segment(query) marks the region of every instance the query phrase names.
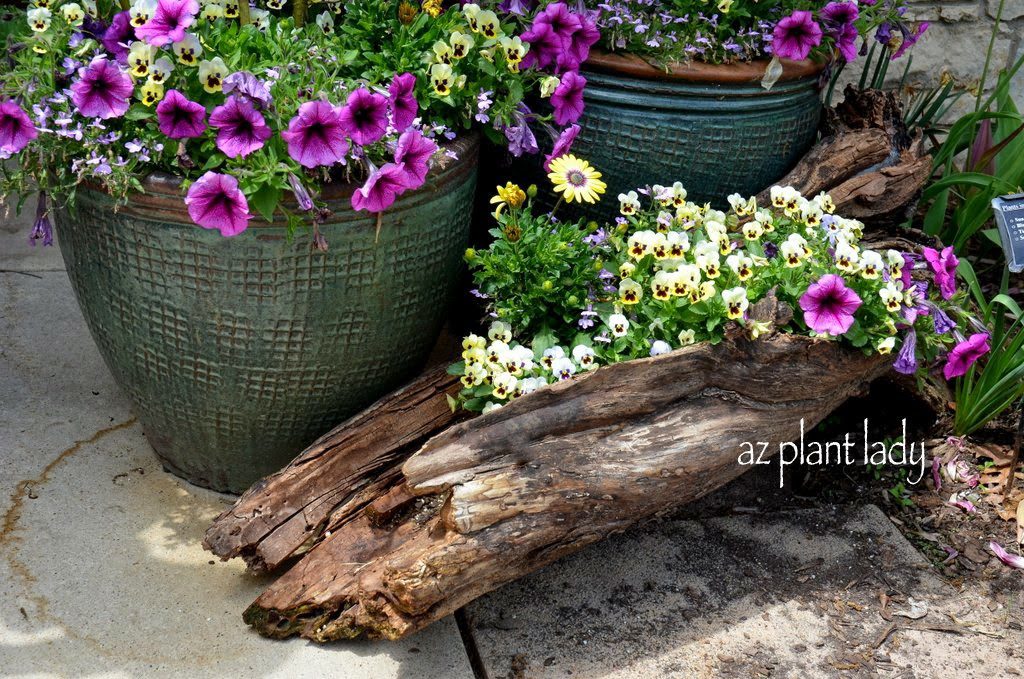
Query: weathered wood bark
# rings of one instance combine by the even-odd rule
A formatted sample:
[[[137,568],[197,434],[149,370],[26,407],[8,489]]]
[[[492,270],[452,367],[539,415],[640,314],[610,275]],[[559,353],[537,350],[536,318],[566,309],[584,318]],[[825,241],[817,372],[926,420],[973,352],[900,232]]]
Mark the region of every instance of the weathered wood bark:
[[[886,369],[885,357],[868,357],[835,344],[786,334],[763,340],[728,339],[718,346],[698,345],[655,358],[613,365],[523,397],[494,412],[454,426],[433,438],[401,466],[401,478],[368,509],[337,525],[314,549],[263,593],[245,613],[245,620],[263,634],[277,638],[297,634],[320,641],[359,636],[394,639],[412,633],[492,589],[649,517],[707,494],[747,470],[737,462],[743,442],[783,442],[798,437],[801,418],[809,428]]]
[[[343,522],[357,513],[398,481],[398,466],[432,435],[460,419],[448,406],[444,393],[458,394],[459,378],[447,375],[443,366],[428,371],[416,381],[384,398],[323,436],[281,471],[260,481],[242,495],[234,505],[215,519],[205,536],[204,546],[224,559],[241,556],[253,571],[273,570],[307,550],[334,524]]]
[[[824,137],[805,156],[794,169],[776,184],[793,186],[808,196],[824,191],[830,194],[837,207],[836,214],[870,223],[874,227],[887,227],[903,223],[915,209],[924,185],[931,173],[931,159],[924,151],[921,136],[911,137],[903,123],[900,105],[895,93],[876,90],[859,90],[847,85],[843,102],[827,112],[823,125]],[[767,202],[769,195],[767,189],[759,195],[759,203]]]

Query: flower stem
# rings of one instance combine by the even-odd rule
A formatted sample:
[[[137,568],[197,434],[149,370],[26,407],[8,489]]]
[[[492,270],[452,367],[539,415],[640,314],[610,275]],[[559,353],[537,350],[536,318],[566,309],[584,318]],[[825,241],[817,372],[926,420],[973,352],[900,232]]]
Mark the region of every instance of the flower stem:
[[[997,10],[994,24],[987,51],[983,70],[981,74],[975,106],[975,112],[980,110],[984,93],[986,82],[990,67],[993,50],[996,39],[1001,23],[1005,0],[1000,0]]]
[[[302,27],[306,24],[307,8],[307,0],[294,0],[293,9],[293,14],[294,22],[296,27]]]
[[[249,0],[239,0],[239,22],[242,27],[251,23]]]
[[[122,11],[130,11],[130,0],[119,0],[119,5]]]

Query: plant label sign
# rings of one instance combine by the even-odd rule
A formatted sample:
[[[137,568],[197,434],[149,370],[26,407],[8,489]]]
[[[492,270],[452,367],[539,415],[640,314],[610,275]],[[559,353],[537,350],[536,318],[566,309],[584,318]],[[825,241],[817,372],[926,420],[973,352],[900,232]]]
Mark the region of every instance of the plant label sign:
[[[996,222],[1009,270],[1014,273],[1018,273],[1024,270],[1024,193],[996,197],[992,202]]]

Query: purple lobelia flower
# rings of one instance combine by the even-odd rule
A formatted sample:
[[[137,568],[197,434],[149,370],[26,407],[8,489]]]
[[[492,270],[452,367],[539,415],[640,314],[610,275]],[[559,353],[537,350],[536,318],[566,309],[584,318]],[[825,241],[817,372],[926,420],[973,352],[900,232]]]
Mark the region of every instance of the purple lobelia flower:
[[[232,176],[208,171],[189,187],[185,201],[190,216],[195,223],[204,228],[217,230],[225,237],[235,236],[245,230],[252,216],[249,211],[247,200],[239,189],[237,180]]]
[[[269,107],[273,100],[269,90],[265,83],[248,71],[237,71],[227,76],[222,83],[222,90],[225,95],[234,94],[247,100],[258,108],[263,109]]]
[[[135,39],[135,29],[130,22],[131,17],[129,11],[122,11],[114,15],[112,22],[103,35],[101,41],[105,50],[120,63],[126,63],[128,52],[128,44]]]
[[[946,365],[944,366],[943,373],[947,380],[964,375],[976,361],[990,350],[988,333],[977,333],[956,345],[949,353]]]
[[[404,171],[399,165],[388,163],[372,172],[364,185],[353,193],[351,201],[352,207],[356,210],[365,210],[371,212],[382,212],[393,204],[397,197],[406,189]]]
[[[365,88],[358,88],[350,94],[345,105],[341,110],[340,117],[343,126],[355,143],[364,146],[374,143],[383,137],[387,130],[387,99],[379,94],[371,92]]]
[[[395,163],[403,168],[405,186],[410,189],[417,188],[424,183],[429,169],[429,162],[438,149],[438,144],[425,137],[419,130],[409,130],[400,135],[395,154]]]
[[[136,29],[136,36],[141,40],[156,47],[184,41],[186,30],[193,22],[199,11],[199,5],[197,0],[158,0],[154,14],[146,23]]]
[[[556,141],[550,154],[546,156],[543,167],[546,172],[550,170],[550,165],[552,161],[561,156],[569,153],[573,144],[581,129],[579,125],[574,124],[569,127],[564,129]]]
[[[29,244],[34,247],[36,240],[42,240],[43,246],[53,246],[53,235],[52,226],[49,219],[49,214],[46,193],[41,191],[38,196],[38,200],[35,219],[29,238]]]
[[[834,274],[826,274],[808,288],[799,301],[800,306],[804,313],[804,320],[811,329],[818,333],[838,336],[848,332],[854,321],[854,312],[863,304],[861,299],[852,289],[847,288],[842,278]]]
[[[261,148],[272,133],[263,116],[250,102],[232,94],[223,104],[212,111],[209,121],[210,126],[218,130],[216,141],[217,148],[230,158],[243,157]]]
[[[587,80],[577,72],[572,71],[563,75],[560,83],[551,96],[551,103],[554,109],[554,119],[557,124],[562,126],[574,123],[580,118],[584,110],[583,93]]]
[[[389,102],[392,125],[396,131],[404,131],[412,124],[418,113],[418,103],[414,95],[416,76],[410,73],[405,73],[395,76],[389,88]]]
[[[37,137],[38,133],[27,113],[13,100],[0,101],[0,151],[6,154],[13,154],[21,151],[33,140]]]
[[[931,248],[923,248],[923,254],[934,274],[935,283],[939,286],[943,299],[949,299],[956,293],[956,271],[958,260],[953,251],[953,246],[945,247],[941,252]]]
[[[177,90],[172,89],[167,92],[156,108],[157,119],[160,131],[171,139],[193,138],[201,136],[206,129],[205,118],[206,111],[203,105],[189,100]]]
[[[796,60],[804,60],[809,54],[812,49],[820,44],[823,36],[821,28],[815,21],[811,12],[804,10],[798,10],[778,22],[774,30],[772,45],[772,53],[781,58]]]
[[[133,90],[133,85],[130,77],[119,69],[115,62],[110,61],[105,57],[101,56],[93,59],[90,64],[79,71],[79,78],[71,86],[71,98],[79,113],[85,117],[106,119],[122,116],[130,106],[129,99]]]
[[[916,332],[912,327],[905,337],[901,348],[893,365],[894,370],[902,374],[909,375],[915,374],[918,368],[918,363],[916,355]]]
[[[301,105],[297,114],[290,122],[287,130],[280,134],[286,142],[290,156],[305,167],[329,166],[343,159],[350,148],[345,136],[345,127],[341,120],[340,111],[330,104],[322,101],[310,101]]]

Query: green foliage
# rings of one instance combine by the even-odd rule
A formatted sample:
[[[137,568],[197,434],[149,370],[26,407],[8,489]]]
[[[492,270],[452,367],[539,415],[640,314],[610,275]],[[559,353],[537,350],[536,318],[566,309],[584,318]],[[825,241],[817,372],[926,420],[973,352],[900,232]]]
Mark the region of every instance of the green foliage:
[[[602,267],[599,251],[583,240],[594,230],[578,222],[559,222],[546,214],[534,215],[529,199],[522,207],[506,207],[496,216],[497,226],[489,231],[494,240],[486,250],[468,253],[467,260],[478,289],[492,300],[490,307],[500,319],[512,321],[519,336],[531,338],[547,330],[561,337],[571,337],[590,294],[600,289],[599,273]]]
[[[959,435],[967,435],[977,430],[1015,404],[1024,394],[1024,314],[1018,303],[1006,293],[1009,277],[1005,269],[1000,293],[988,300],[971,266],[967,261],[961,260],[959,272],[966,281],[976,305],[981,311],[984,325],[990,329],[990,354],[972,366],[964,376],[958,379],[955,388],[956,407],[953,430]]]
[[[991,201],[998,196],[1019,191],[1024,187],[1024,118],[1018,110],[1010,93],[1011,79],[1024,64],[1023,55],[1011,68],[999,74],[994,91],[987,97],[979,93],[975,111],[964,115],[952,125],[934,159],[934,168],[941,176],[924,190],[923,200],[928,207],[924,220],[924,231],[952,245],[961,253],[980,231],[992,242],[998,243],[998,236],[991,226],[992,215]]]

